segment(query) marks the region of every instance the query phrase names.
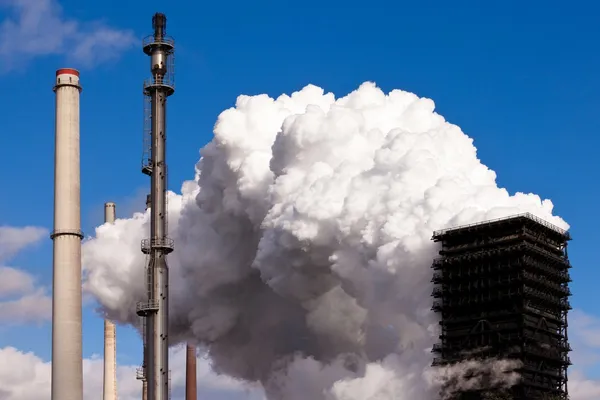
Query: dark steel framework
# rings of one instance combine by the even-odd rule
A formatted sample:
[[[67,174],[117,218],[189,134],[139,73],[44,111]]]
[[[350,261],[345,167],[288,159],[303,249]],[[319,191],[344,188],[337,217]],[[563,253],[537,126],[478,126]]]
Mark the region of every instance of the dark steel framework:
[[[433,241],[441,243],[440,258],[435,259],[433,265],[433,310],[441,314],[441,328],[440,343],[435,345],[432,351],[436,354],[433,365],[445,365],[469,359],[501,358],[519,360],[522,366],[516,371],[521,375],[520,382],[509,390],[513,399],[568,399],[567,369],[570,364],[567,325],[570,291],[567,285],[570,281],[567,243],[571,238],[569,233],[531,214],[527,213],[496,220],[434,232]],[[482,388],[477,392],[455,394],[455,398],[477,398],[494,388]]]

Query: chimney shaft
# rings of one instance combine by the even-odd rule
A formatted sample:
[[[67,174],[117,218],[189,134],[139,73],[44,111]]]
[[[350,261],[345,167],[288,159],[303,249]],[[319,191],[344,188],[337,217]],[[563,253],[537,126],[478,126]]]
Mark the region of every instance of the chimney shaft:
[[[103,397],[104,400],[117,400],[116,366],[116,328],[114,323],[108,320],[104,320],[104,354]],[[106,202],[104,208],[105,214],[105,223],[109,223],[114,224],[116,217],[116,208],[115,204],[111,202]]]
[[[53,244],[53,279],[51,400],[82,400],[83,394],[82,361],[82,303],[81,280],[81,241],[84,235],[81,231],[80,192],[80,96],[79,71],[68,68],[56,70],[56,79],[54,89],[56,96],[55,121],[54,227],[51,237]]]
[[[196,347],[188,343],[186,347],[186,400],[197,400],[197,370]]]

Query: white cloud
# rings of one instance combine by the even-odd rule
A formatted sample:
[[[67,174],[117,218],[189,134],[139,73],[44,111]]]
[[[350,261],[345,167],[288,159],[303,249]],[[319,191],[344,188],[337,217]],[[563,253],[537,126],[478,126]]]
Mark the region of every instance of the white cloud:
[[[577,371],[570,374],[569,387],[569,394],[571,400],[596,400],[600,398],[600,382],[596,380],[587,379],[583,374]]]
[[[52,300],[44,288],[37,288],[29,292],[25,292],[16,298],[7,300],[0,301],[0,322],[11,325],[45,321],[51,319],[52,307]]]
[[[574,365],[570,368],[569,379],[569,392],[571,400],[596,400],[600,398],[600,381],[596,379],[592,379],[586,375],[584,371],[600,368],[600,318],[587,314],[580,310],[573,310],[569,316],[569,340],[573,350],[570,357]]]
[[[431,311],[431,261],[439,247],[430,239],[433,230],[529,212],[565,229],[569,224],[553,214],[553,203],[534,194],[511,193],[497,185],[496,174],[479,160],[473,140],[435,111],[434,101],[398,89],[385,93],[372,82],[366,82],[350,94],[338,98],[311,84],[292,94],[272,98],[266,95],[239,96],[235,106],[222,112],[215,124],[213,140],[202,148],[194,182],[184,183],[180,194],[168,192],[169,233],[178,248],[169,258],[171,337],[192,337],[209,347],[216,369],[234,376],[262,380],[274,399],[429,399],[437,381],[422,372],[431,370],[431,346],[436,342],[437,318]],[[88,273],[86,284],[108,315],[124,323],[136,323],[135,303],[147,297],[140,240],[148,234],[148,212],[96,228],[96,236],[83,244],[83,264]],[[495,378],[512,377],[498,368],[488,368]],[[472,371],[470,362],[452,369]],[[481,380],[468,378],[471,386]]]
[[[7,260],[15,255],[26,247],[38,242],[41,238],[48,234],[47,229],[39,227],[30,226],[22,227],[0,226],[0,263]]]
[[[50,397],[51,363],[44,361],[32,353],[26,353],[12,347],[0,348],[0,400],[36,400]],[[209,398],[213,400],[263,400],[264,396],[259,388],[249,386],[226,377],[217,375],[211,372],[208,362],[202,358],[198,358],[198,390],[199,398]],[[84,400],[97,400],[102,392],[103,370],[103,360],[97,356],[84,360],[83,366],[84,382]],[[117,371],[118,399],[123,400],[138,400],[141,396],[141,382],[135,379],[136,366],[119,366]],[[185,375],[185,349],[178,348],[171,351],[171,376],[172,400],[184,399]]]
[[[25,292],[30,292],[34,290],[34,281],[31,275],[17,269],[9,267],[0,266],[0,275],[2,278],[0,281],[0,298],[2,297],[21,294]]]
[[[34,244],[47,235],[47,230],[39,227],[17,227],[1,226],[0,232],[0,323],[12,325],[34,322],[39,322],[50,319],[52,308],[52,300],[48,295],[45,287],[37,285],[35,277],[27,272],[20,269],[2,265],[2,263],[8,261],[25,248]]]
[[[12,16],[5,18],[0,25],[0,53],[3,57],[3,64],[1,72],[6,72],[19,66],[37,56],[61,55],[80,66],[89,67],[93,64],[114,60],[124,51],[131,47],[137,40],[132,31],[113,28],[98,21],[82,22],[66,18],[63,14],[60,4],[55,0],[0,0],[0,6],[12,10]]]

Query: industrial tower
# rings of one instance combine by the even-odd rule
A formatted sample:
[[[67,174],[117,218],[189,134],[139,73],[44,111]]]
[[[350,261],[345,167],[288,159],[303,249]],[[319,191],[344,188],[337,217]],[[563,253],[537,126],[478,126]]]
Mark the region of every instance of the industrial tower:
[[[570,363],[567,330],[567,313],[570,308],[568,299],[570,278],[568,270],[571,266],[567,254],[567,244],[570,239],[570,233],[528,213],[506,218],[435,232],[432,239],[442,244],[439,258],[433,264],[434,301],[433,310],[441,314],[441,340],[432,350],[439,355],[434,360],[434,365],[443,365],[470,359],[500,358],[519,361],[520,382],[510,389],[511,399],[519,400],[548,399],[568,399],[567,370]],[[495,391],[495,387],[482,387],[475,391],[456,393],[453,399],[484,399],[487,391]]]
[[[116,360],[116,327],[113,321],[106,319],[104,321],[104,354],[103,393],[103,400],[117,400]],[[104,208],[104,219],[105,223],[114,224],[116,217],[116,205],[112,202],[106,202]]]
[[[79,83],[79,71],[69,68],[64,68],[56,71],[54,91],[56,95],[55,124],[54,227],[50,237],[53,241],[52,339],[51,400],[82,400],[83,395],[82,360],[82,300],[81,277],[81,242],[83,235],[81,228],[80,193],[80,93],[82,89]]]
[[[196,346],[190,343],[186,344],[186,387],[185,400],[197,400],[197,367],[196,350]]]
[[[149,257],[146,273],[147,292],[148,300],[137,304],[137,314],[145,318],[146,343],[144,375],[147,382],[147,400],[168,400],[170,396],[168,351],[169,347],[168,324],[168,288],[169,278],[166,256],[173,251],[174,241],[168,237],[167,210],[166,116],[167,97],[174,93],[173,65],[174,41],[166,35],[166,15],[157,12],[152,19],[154,34],[143,41],[143,51],[150,57],[152,78],[144,83],[143,92],[145,101],[144,114],[144,149],[142,163],[142,172],[151,177],[150,238],[142,240],[141,251]]]

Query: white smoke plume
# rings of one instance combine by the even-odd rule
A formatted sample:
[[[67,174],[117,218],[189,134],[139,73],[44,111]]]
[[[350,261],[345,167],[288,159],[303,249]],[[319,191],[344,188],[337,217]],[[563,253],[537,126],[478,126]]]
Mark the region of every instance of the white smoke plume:
[[[181,195],[169,193],[169,231],[177,246],[169,259],[171,284],[170,323],[173,342],[193,338],[206,346],[217,372],[252,381],[261,381],[270,400],[392,400],[433,398],[439,392],[439,383],[455,378],[457,371],[431,371],[431,346],[436,340],[437,319],[431,310],[431,264],[438,247],[430,240],[434,230],[528,211],[563,228],[569,227],[561,218],[552,215],[553,203],[533,194],[511,194],[496,185],[496,175],[478,160],[473,140],[434,111],[434,101],[398,89],[386,94],[372,83],[366,83],[342,99],[311,85],[296,93],[273,99],[265,95],[238,97],[236,106],[220,114],[214,129],[214,139],[202,149],[195,180],[183,184]],[[105,313],[124,323],[136,323],[135,302],[145,299],[144,259],[138,244],[149,232],[147,213],[97,228],[95,237],[84,244],[84,263],[87,274],[86,288],[97,297]]]

